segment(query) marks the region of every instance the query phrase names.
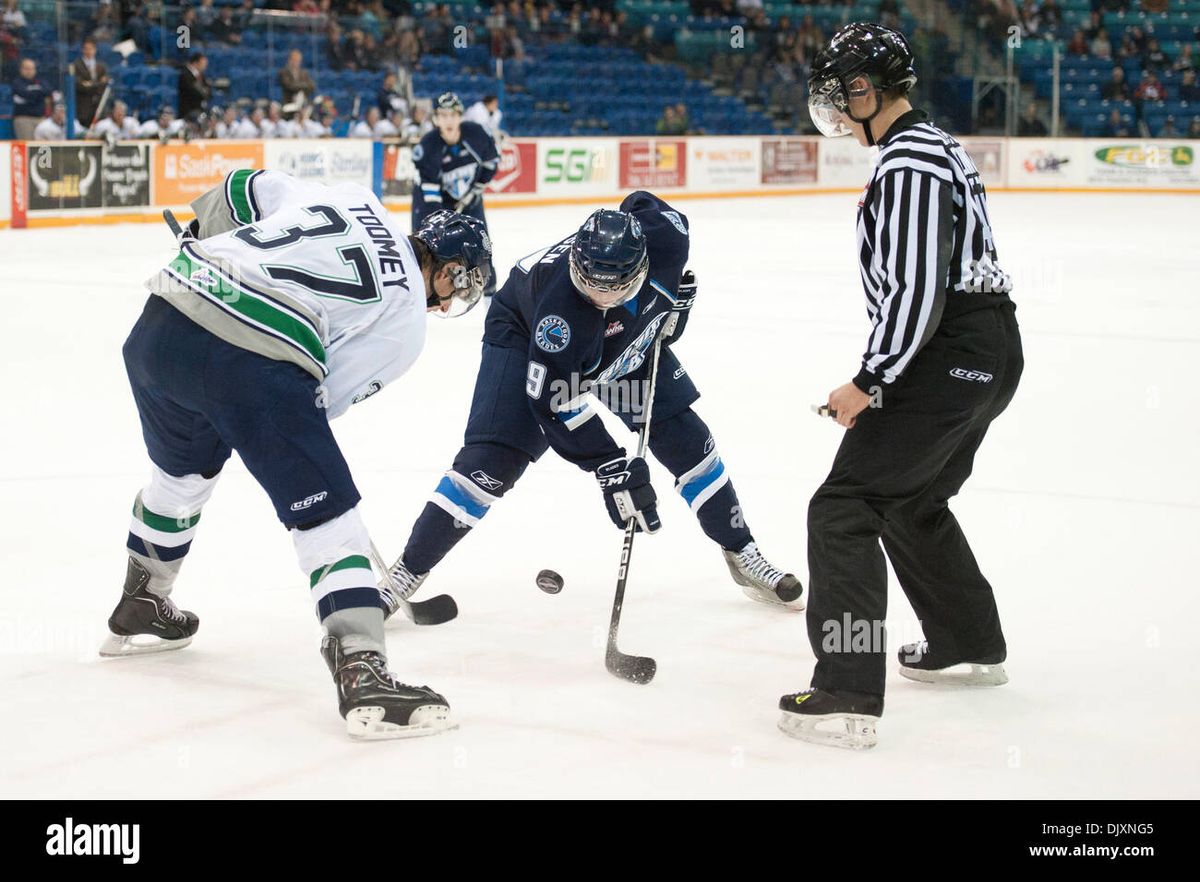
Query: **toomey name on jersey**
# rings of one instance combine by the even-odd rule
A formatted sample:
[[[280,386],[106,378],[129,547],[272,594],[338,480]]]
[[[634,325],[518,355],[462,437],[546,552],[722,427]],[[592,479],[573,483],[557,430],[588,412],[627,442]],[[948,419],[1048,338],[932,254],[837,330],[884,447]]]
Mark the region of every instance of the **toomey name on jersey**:
[[[322,382],[322,401],[332,419],[410,369],[425,343],[426,293],[415,253],[373,192],[351,182],[331,186],[299,181],[281,172],[240,170],[191,204],[199,221],[199,240],[185,240],[178,257],[147,282],[147,287],[209,331],[232,344],[277,360],[294,363]]]

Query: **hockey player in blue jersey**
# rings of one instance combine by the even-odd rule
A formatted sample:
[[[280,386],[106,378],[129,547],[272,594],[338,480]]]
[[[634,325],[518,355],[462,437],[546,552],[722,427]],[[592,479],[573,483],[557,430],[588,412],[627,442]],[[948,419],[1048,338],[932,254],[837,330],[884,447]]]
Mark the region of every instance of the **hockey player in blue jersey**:
[[[415,231],[430,212],[440,209],[446,209],[471,216],[486,224],[483,196],[486,185],[496,173],[499,163],[499,156],[493,137],[478,123],[462,120],[463,103],[455,93],[447,92],[438,97],[433,114],[434,129],[426,134],[413,149],[413,161],[419,176],[419,190],[412,195],[412,226]],[[490,298],[495,292],[495,269],[490,267],[489,280],[484,296]]]
[[[639,425],[652,347],[660,333],[664,339],[649,430],[649,450],[676,478],[676,488],[698,518],[704,533],[721,547],[733,579],[751,599],[801,609],[802,586],[795,577],[772,566],[760,552],[743,517],[734,488],[707,426],[692,408],[700,394],[670,348],[682,335],[695,294],[695,276],[684,268],[690,251],[687,217],[647,191],[630,193],[617,210],[598,210],[577,233],[520,261],[494,299],[485,323],[482,359],[462,448],[419,516],[401,558],[393,565],[391,585],[380,586],[389,611],[417,590],[433,567],[474,527],[548,448],[597,478],[610,517],[619,528],[635,517],[638,528],[653,533],[661,526],[646,462],[629,456],[596,418],[589,397],[598,397],[632,429]]]
[[[127,544],[127,576],[101,655],[119,657],[188,646],[200,623],[196,614],[179,609],[169,597],[207,502],[233,449],[267,493],[292,540],[326,636],[320,649],[333,675],[349,735],[362,738],[393,738],[437,732],[450,726],[447,701],[431,689],[400,684],[386,669],[382,606],[370,562],[372,544],[356,508],[360,497],[328,421],[410,369],[424,345],[426,312],[461,312],[480,300],[491,255],[489,238],[478,221],[443,211],[428,217],[412,236],[403,235],[375,195],[357,184],[323,185],[301,182],[277,171],[238,171],[191,204],[197,216],[180,240],[180,255],[146,284],[152,294],[124,346],[124,358],[152,467],[151,478],[134,503]]]

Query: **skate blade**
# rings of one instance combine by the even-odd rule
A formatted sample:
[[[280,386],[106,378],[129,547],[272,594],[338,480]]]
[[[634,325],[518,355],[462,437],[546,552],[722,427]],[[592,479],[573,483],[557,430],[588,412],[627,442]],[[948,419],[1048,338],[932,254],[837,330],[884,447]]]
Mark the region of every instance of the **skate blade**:
[[[409,724],[405,725],[384,722],[385,708],[377,706],[366,706],[353,709],[346,714],[346,732],[353,740],[386,740],[419,737],[437,734],[457,728],[457,723],[450,719],[448,706],[442,705],[430,705],[418,708],[411,714]]]
[[[739,582],[742,587],[743,594],[750,599],[761,604],[779,608],[800,611],[805,610],[805,604],[802,595],[794,601],[786,602],[781,600],[772,592],[766,592],[759,589],[755,586]]]
[[[789,736],[806,742],[848,749],[861,750],[872,748],[877,744],[876,722],[878,718],[864,715],[834,714],[811,716],[790,713],[784,711],[778,723],[779,729]],[[820,728],[821,724],[828,724],[826,728]]]
[[[100,648],[99,655],[106,658],[118,658],[157,653],[181,649],[193,642],[191,637],[172,640],[168,640],[152,635],[144,634],[123,636],[110,633]]]
[[[901,676],[917,682],[940,685],[960,687],[995,686],[1004,685],[1009,679],[1002,664],[987,664],[963,663],[938,670],[924,670],[901,665],[899,669]]]

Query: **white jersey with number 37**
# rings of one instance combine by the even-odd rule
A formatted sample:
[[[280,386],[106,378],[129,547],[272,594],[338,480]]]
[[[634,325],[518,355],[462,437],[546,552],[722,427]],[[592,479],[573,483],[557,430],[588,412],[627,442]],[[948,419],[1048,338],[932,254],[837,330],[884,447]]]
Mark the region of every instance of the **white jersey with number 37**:
[[[230,343],[275,359],[294,362],[319,380],[330,419],[410,369],[424,345],[426,294],[415,253],[374,193],[356,184],[325,185],[301,182],[281,172],[244,170],[231,173],[223,184],[191,203],[200,223],[200,240],[184,244],[177,259],[148,282],[148,286],[205,328]]]

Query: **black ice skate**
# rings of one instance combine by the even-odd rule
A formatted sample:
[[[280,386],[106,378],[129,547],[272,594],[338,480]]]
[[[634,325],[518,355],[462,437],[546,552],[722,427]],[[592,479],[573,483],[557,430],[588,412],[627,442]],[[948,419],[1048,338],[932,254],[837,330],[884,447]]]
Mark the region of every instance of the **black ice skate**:
[[[998,686],[1008,682],[1008,677],[1003,665],[1007,653],[986,654],[970,659],[943,656],[931,649],[926,641],[903,645],[898,653],[900,675],[918,682],[958,686]]]
[[[388,672],[385,658],[379,652],[367,651],[345,654],[337,637],[326,636],[322,643],[321,652],[334,678],[338,693],[340,714],[345,718],[347,733],[353,738],[367,740],[393,739],[428,735],[454,728],[455,724],[449,719],[449,705],[444,697],[425,686],[415,687],[400,683]]]
[[[179,649],[187,646],[198,629],[199,619],[193,612],[179,610],[169,598],[156,595],[147,589],[150,573],[134,558],[130,556],[122,596],[108,622],[110,633],[100,649],[100,655],[106,657],[123,657]]]
[[[813,688],[799,693],[782,696],[779,703],[782,715],[778,725],[783,732],[799,740],[851,749],[865,749],[873,747],[877,743],[876,724],[883,711],[883,696],[841,690],[827,691]]]
[[[744,594],[751,599],[759,602],[801,610],[805,607],[801,597],[803,589],[801,583],[795,576],[776,569],[762,555],[755,542],[751,541],[739,552],[723,550],[725,559],[735,583],[742,587]]]

